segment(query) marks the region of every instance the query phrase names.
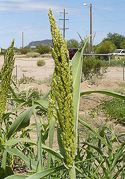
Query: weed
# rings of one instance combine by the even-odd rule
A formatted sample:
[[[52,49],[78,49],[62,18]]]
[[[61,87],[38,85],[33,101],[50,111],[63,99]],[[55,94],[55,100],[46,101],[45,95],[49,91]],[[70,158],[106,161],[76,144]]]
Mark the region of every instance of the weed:
[[[40,56],[40,54],[35,52],[30,53],[26,54],[27,55],[24,57],[29,58],[32,57],[30,58],[35,58]]]
[[[83,61],[82,72],[83,70],[84,78],[87,79],[92,79],[93,76],[98,76],[103,75],[101,74],[105,72],[105,70],[101,70],[101,68],[105,67],[104,68],[104,69],[108,66],[107,65],[105,61],[100,61],[102,60],[97,59],[94,57],[85,57]]]
[[[115,121],[119,123],[119,122],[123,124],[125,124],[125,101],[117,99],[110,99],[112,100],[108,100],[102,101],[101,105],[100,105],[91,111],[93,111],[93,112],[90,113],[93,114],[94,111],[98,111],[97,112],[99,115],[99,111],[103,110],[105,114],[109,119],[110,116],[110,118],[115,120]]]
[[[46,84],[47,86],[51,86],[52,78],[51,74],[50,77],[47,78],[47,77],[42,81],[39,82],[42,84]]]
[[[43,95],[42,91],[40,89],[40,91],[36,88],[29,88],[27,89],[26,89],[20,92],[19,97],[24,100],[29,101],[34,100],[32,99],[36,100],[35,99],[37,100],[40,99]]]
[[[36,81],[34,77],[26,77],[23,73],[23,77],[20,79],[18,81],[19,84],[28,84],[32,82],[35,82]]]
[[[43,60],[38,60],[37,62],[37,66],[44,66],[45,65],[45,61]]]
[[[52,54],[42,54],[41,57],[43,58],[47,58],[52,57]]]
[[[115,66],[123,66],[123,62],[125,61],[125,58],[120,58],[122,59],[116,58],[118,59],[114,58],[112,60],[111,58],[110,65],[110,66],[114,67]]]

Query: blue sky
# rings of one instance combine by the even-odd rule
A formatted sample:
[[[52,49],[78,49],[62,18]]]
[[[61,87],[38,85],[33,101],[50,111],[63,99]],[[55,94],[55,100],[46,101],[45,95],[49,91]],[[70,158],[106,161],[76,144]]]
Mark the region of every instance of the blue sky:
[[[63,18],[63,14],[59,14],[65,9],[67,13],[66,18],[70,20],[66,22],[66,27],[69,28],[66,32],[66,40],[73,39],[80,41],[77,31],[83,39],[84,38],[89,35],[90,23],[89,19],[90,11],[89,7],[82,5],[85,3],[89,4],[92,3],[93,28],[93,35],[94,37],[93,44],[97,44],[101,42],[103,38],[105,38],[109,32],[113,33],[117,33],[125,35],[125,0],[83,0],[0,0],[0,47],[7,48],[10,44],[13,38],[15,38],[15,47],[21,48],[22,42],[22,32],[24,32],[24,46],[28,45],[32,41],[48,39],[51,39],[50,28],[48,16],[49,7],[52,9],[56,19],[59,27],[62,28],[63,22],[58,19]]]

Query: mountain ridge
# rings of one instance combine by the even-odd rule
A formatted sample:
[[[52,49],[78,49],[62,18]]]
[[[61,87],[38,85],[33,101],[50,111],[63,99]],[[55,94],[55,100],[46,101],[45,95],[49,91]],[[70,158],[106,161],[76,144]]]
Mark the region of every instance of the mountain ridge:
[[[31,47],[35,47],[41,45],[53,46],[52,45],[52,40],[48,39],[44,39],[46,40],[36,41],[34,41],[30,42],[28,46]]]

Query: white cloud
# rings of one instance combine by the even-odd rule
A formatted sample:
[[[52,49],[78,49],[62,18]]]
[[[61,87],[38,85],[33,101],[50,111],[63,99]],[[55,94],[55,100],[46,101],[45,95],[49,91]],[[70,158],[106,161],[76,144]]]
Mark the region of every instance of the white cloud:
[[[0,11],[14,11],[12,12],[19,11],[29,11],[44,10],[49,10],[47,9],[51,8],[54,10],[58,10],[58,11],[63,8],[57,3],[53,3],[52,1],[50,2],[43,2],[36,0],[37,1],[27,0],[8,0],[6,1],[0,1]]]

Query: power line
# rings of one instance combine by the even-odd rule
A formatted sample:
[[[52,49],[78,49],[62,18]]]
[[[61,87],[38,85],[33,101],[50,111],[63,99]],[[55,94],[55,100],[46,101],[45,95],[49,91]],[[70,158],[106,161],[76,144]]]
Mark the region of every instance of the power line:
[[[59,20],[63,20],[63,28],[59,28],[62,30],[63,30],[63,38],[65,38],[65,30],[69,29],[70,28],[66,28],[65,25],[66,20],[70,20],[65,18],[66,14],[68,14],[67,11],[66,13],[64,8],[64,12],[59,12],[61,13],[65,16],[64,17],[63,19],[59,19]]]

